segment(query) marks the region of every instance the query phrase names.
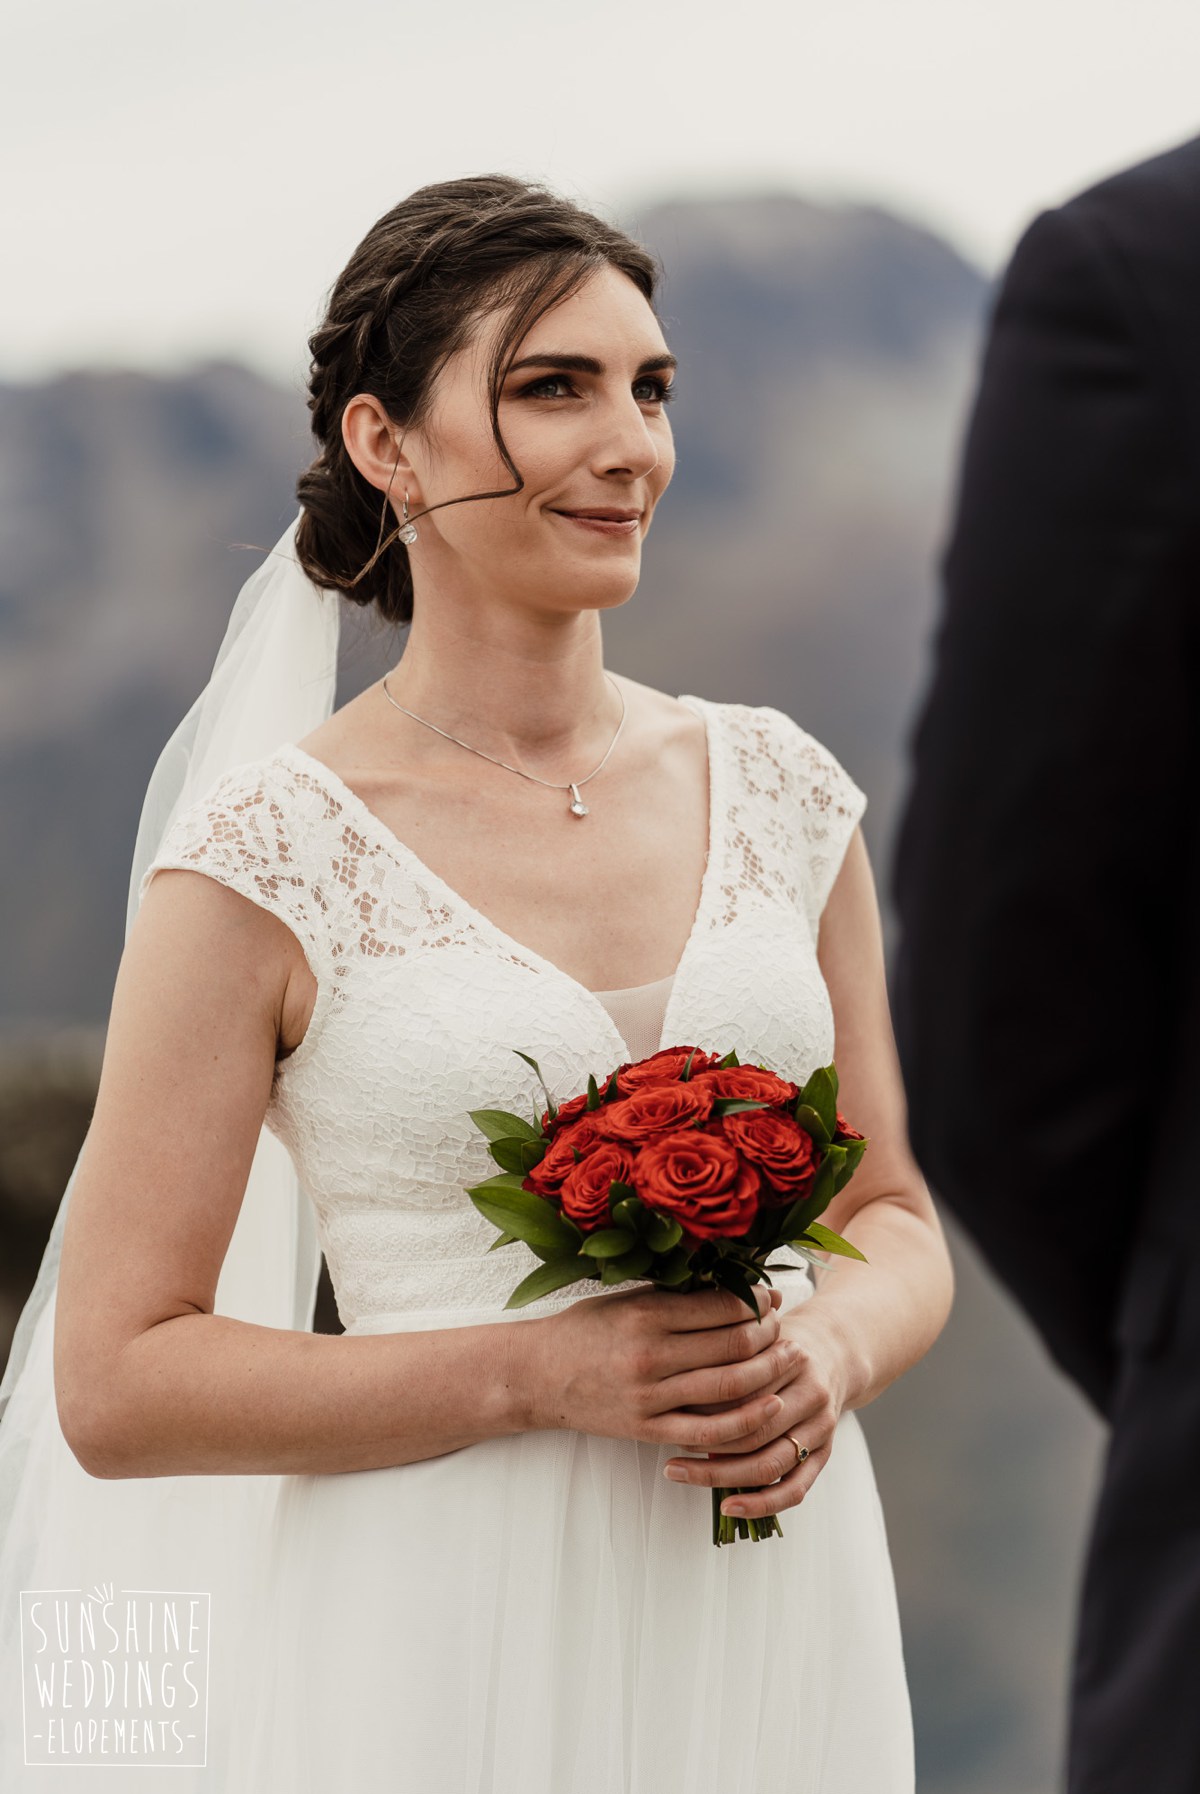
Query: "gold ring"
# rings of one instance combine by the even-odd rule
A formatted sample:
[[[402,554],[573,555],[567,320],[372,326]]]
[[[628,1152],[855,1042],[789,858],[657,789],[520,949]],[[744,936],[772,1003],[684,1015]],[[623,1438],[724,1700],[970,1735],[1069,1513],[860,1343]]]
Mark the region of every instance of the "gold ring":
[[[803,1463],[811,1453],[807,1446],[801,1446],[794,1436],[790,1433],[785,1435],[793,1444],[797,1453],[797,1465]]]

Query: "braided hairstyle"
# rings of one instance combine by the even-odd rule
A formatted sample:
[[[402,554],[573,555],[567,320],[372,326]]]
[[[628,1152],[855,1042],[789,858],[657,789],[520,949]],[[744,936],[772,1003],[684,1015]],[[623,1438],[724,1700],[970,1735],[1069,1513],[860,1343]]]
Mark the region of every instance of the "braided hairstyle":
[[[320,452],[298,480],[296,492],[303,514],[295,537],[298,559],[311,579],[365,607],[374,603],[386,622],[404,624],[412,620],[413,590],[407,547],[384,528],[389,502],[354,466],[341,436],[344,406],[358,392],[374,395],[395,424],[418,428],[430,413],[436,376],[449,358],[468,343],[480,317],[508,308],[488,369],[492,437],[516,484],[502,491],[468,494],[443,504],[510,495],[524,485],[499,432],[498,403],[508,363],[533,323],[606,263],[624,271],[653,305],[661,268],[648,251],[620,230],[539,184],[494,172],[421,187],[377,220],[357,247],[332,289],[324,319],[307,342],[312,355],[308,403]]]

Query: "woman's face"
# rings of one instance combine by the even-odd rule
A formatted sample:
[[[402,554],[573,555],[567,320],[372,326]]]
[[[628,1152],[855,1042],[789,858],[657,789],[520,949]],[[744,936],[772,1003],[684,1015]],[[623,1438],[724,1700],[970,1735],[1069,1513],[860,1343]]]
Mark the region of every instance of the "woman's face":
[[[674,471],[674,443],[663,394],[673,379],[673,361],[649,303],[627,275],[608,265],[591,275],[578,292],[539,318],[516,349],[499,396],[500,431],[525,484],[509,496],[446,506],[418,520],[419,541],[409,548],[418,610],[423,588],[564,612],[623,603],[638,586],[642,542],[656,506]],[[449,360],[436,381],[431,415],[421,430],[394,431],[404,455],[390,494],[398,515],[407,485],[411,512],[463,494],[509,488],[514,482],[493,441],[487,390],[488,351],[503,320],[494,314],[484,319],[474,341]],[[563,513],[596,509],[626,513],[633,521],[602,530],[574,521]],[[388,472],[397,450],[384,442]]]

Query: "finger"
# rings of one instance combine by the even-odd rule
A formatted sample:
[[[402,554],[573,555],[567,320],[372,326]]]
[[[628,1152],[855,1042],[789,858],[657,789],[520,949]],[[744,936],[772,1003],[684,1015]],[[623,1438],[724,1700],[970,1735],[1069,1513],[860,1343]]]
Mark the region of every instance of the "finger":
[[[784,1454],[795,1449],[787,1444],[787,1434],[793,1434],[812,1449],[832,1438],[838,1422],[838,1415],[824,1392],[809,1386],[793,1370],[782,1380],[767,1385],[760,1391],[760,1395],[781,1394],[786,1387],[787,1420],[777,1419],[772,1436],[765,1444],[775,1443]],[[708,1449],[728,1452],[731,1448],[727,1441]]]
[[[704,1452],[734,1441],[740,1442],[741,1449],[748,1452],[760,1449],[767,1444],[775,1434],[783,1404],[778,1396],[769,1394],[720,1413],[705,1415],[690,1414],[685,1411],[669,1411],[653,1417],[647,1437],[676,1451]]]
[[[759,1393],[772,1394],[793,1377],[800,1362],[801,1351],[789,1337],[778,1337],[760,1349],[751,1349],[751,1355],[701,1366],[690,1364],[688,1368],[660,1380],[659,1393],[664,1407],[675,1409],[689,1408],[697,1412],[737,1406]]]
[[[663,1474],[682,1470],[682,1475],[671,1474],[667,1479],[703,1487],[727,1487],[734,1491],[726,1500],[735,1504],[743,1516],[761,1517],[798,1504],[808,1492],[831,1455],[833,1441],[828,1439],[813,1449],[803,1463],[796,1463],[794,1449],[784,1441],[790,1461],[781,1469],[777,1443],[756,1453],[733,1457],[669,1460],[663,1468]],[[733,1511],[722,1502],[722,1511]]]
[[[762,1487],[755,1486],[752,1478],[746,1478],[746,1487],[722,1500],[721,1511],[735,1517],[761,1518],[798,1505],[803,1501],[830,1457],[831,1445],[825,1445],[812,1453],[804,1463],[785,1473],[780,1479]]]
[[[665,1292],[670,1302],[669,1326],[672,1331],[686,1332],[753,1320],[744,1301],[731,1290],[714,1287],[685,1294]],[[772,1290],[759,1281],[752,1286],[757,1317],[761,1318],[773,1309]]]

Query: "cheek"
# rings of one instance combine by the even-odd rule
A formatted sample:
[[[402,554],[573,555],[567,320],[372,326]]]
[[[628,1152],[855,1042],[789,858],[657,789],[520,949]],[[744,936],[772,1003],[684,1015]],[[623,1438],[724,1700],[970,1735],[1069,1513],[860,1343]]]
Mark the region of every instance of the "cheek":
[[[664,429],[661,437],[657,444],[659,457],[659,465],[654,474],[654,478],[661,483],[660,488],[664,488],[673,475],[676,463],[676,450],[673,434],[668,424]]]

